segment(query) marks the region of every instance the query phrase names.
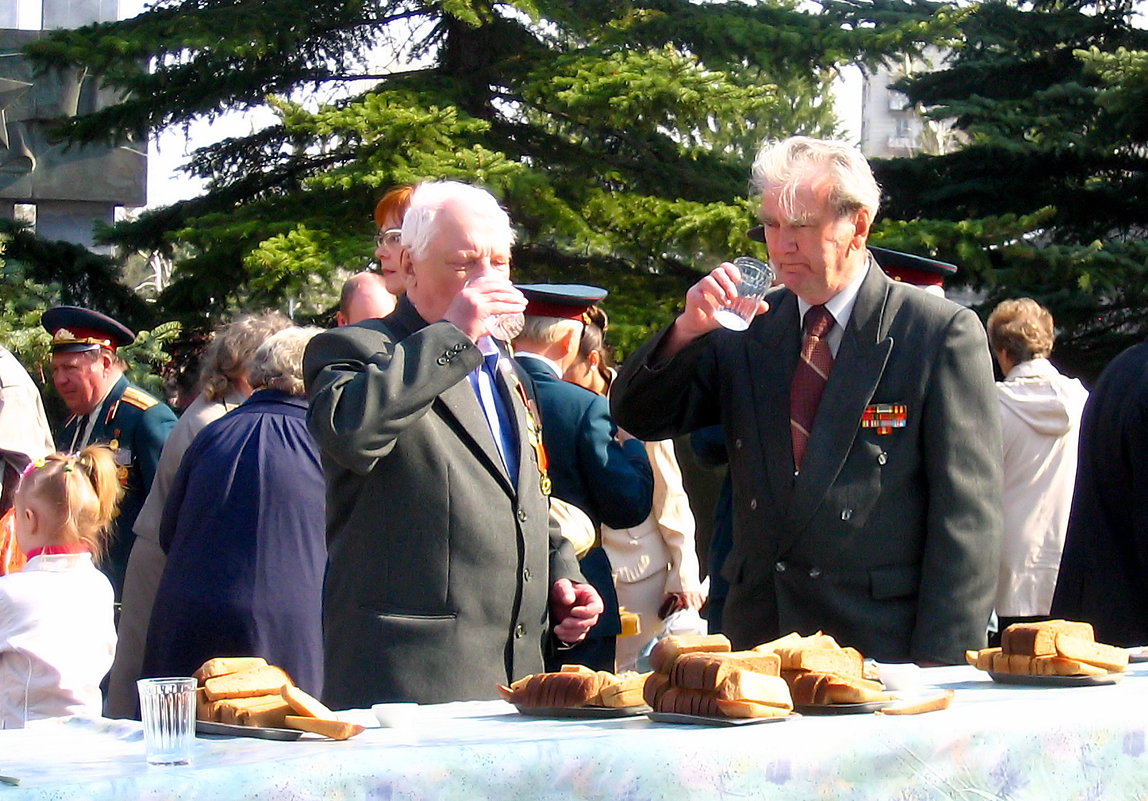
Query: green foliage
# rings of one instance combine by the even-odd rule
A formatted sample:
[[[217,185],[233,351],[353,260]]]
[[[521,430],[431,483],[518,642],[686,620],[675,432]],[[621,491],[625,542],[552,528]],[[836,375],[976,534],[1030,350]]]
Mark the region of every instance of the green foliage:
[[[520,233],[514,257],[516,275],[529,276],[562,265],[562,280],[596,280],[609,288],[618,333],[646,331],[670,318],[691,278],[720,259],[753,246],[743,238],[753,213],[745,198],[749,163],[762,138],[794,134],[833,135],[837,127],[827,90],[837,64],[877,56],[870,43],[876,36],[882,48],[913,49],[953,28],[952,19],[919,2],[836,3],[828,13],[805,13],[789,0],[738,2],[547,0],[528,2],[388,0],[165,0],[132,20],[58,32],[27,51],[44,67],[80,66],[126,98],[118,104],[61,122],[60,135],[75,143],[127,136],[267,103],[278,116],[278,125],[196,151],[187,172],[208,180],[208,195],[146,214],[107,233],[106,242],[131,250],[175,255],[174,281],[156,302],[163,316],[197,329],[236,310],[290,304],[305,316],[329,307],[344,274],[367,266],[371,251],[373,202],[392,184],[456,177],[489,187],[506,204]],[[321,106],[299,102],[306,92],[354,85],[347,98]],[[402,68],[380,72],[371,66],[381,52]],[[894,6],[907,11],[901,21],[882,18]],[[654,303],[645,287],[673,293]]]
[[[988,2],[970,6],[949,60],[942,69],[903,80],[899,87],[935,119],[952,119],[968,139],[968,145],[953,153],[875,163],[884,192],[886,222],[879,228],[905,249],[932,253],[962,266],[958,281],[985,293],[984,312],[1006,297],[1030,296],[1049,306],[1061,330],[1055,356],[1070,369],[1092,378],[1113,354],[1148,334],[1148,242],[1148,125],[1143,111],[1148,95],[1148,32],[1133,25],[1134,3]]]
[[[13,247],[13,238],[40,246],[48,245],[25,233],[14,238],[11,233],[0,234],[0,258],[0,278],[0,343],[15,354],[39,386],[53,416],[53,422],[58,422],[64,415],[63,406],[50,388],[50,337],[39,320],[45,310],[55,305],[80,305],[57,283],[41,283],[31,276],[35,271],[14,257],[21,250]],[[179,323],[169,322],[148,330],[138,331],[135,342],[117,351],[126,365],[129,379],[160,397],[164,398],[164,383],[157,373],[171,358],[164,348],[179,338],[181,327]],[[105,305],[94,304],[93,307],[112,315]],[[75,250],[91,256],[84,248]]]

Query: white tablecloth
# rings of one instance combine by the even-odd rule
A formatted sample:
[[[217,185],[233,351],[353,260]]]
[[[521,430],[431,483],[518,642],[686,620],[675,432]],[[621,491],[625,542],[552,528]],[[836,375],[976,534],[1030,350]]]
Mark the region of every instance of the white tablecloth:
[[[198,739],[192,767],[153,768],[144,765],[142,735],[138,723],[97,719],[44,720],[21,731],[0,732],[0,774],[21,778],[20,787],[0,786],[0,801],[31,799],[187,799],[385,799],[389,801],[612,799],[663,801],[685,799],[851,799],[1008,799],[1014,801],[1061,799],[1131,799],[1148,797],[1148,667],[1136,664],[1117,685],[1074,688],[1027,688],[994,684],[987,675],[966,667],[926,669],[922,674],[928,684],[957,691],[950,710],[918,716],[806,716],[782,722],[724,728],[670,725],[639,718],[616,720],[552,720],[523,717],[502,701],[424,706],[409,729],[371,729],[348,741],[336,742],[306,735],[295,743],[248,739]],[[368,723],[370,711],[354,710],[343,716]]]

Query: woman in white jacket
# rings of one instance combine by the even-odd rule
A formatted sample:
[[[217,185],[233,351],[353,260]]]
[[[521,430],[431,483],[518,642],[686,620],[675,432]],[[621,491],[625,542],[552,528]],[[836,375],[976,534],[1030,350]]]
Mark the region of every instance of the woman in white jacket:
[[[996,603],[999,633],[1011,623],[1047,618],[1058,573],[1076,475],[1079,422],[1088,393],[1079,380],[1062,375],[1048,360],[1055,337],[1053,318],[1048,310],[1030,298],[1002,301],[990,315],[987,326],[990,346],[1006,380],[997,383],[1002,416],[1004,481],[1004,529]]]
[[[695,548],[695,523],[671,440],[644,443],[654,477],[652,513],[639,525],[625,530],[601,526],[601,545],[609,557],[620,607],[639,616],[639,634],[618,638],[616,648],[617,671],[634,670],[648,643],[662,632],[664,618],[678,610],[699,610],[704,600],[699,574],[699,562]],[[606,365],[607,353],[604,338],[606,323],[605,312],[593,306],[589,312],[593,321],[584,326],[578,361],[566,372],[565,379],[603,395],[607,394],[615,371]],[[627,433],[619,429],[618,438],[631,438]]]

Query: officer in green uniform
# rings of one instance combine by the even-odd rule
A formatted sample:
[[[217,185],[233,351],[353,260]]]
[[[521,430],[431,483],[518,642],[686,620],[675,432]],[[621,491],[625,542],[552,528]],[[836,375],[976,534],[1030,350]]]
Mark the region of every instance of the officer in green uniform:
[[[71,414],[57,437],[58,450],[76,453],[88,444],[105,443],[115,451],[120,479],[125,488],[108,553],[102,568],[113,584],[117,601],[121,599],[124,574],[134,536],[132,532],[135,519],[150,489],[163,445],[177,418],[169,407],[127,380],[117,349],[134,341],[135,334],[116,320],[94,311],[76,307],[60,306],[47,310],[42,316],[42,325],[52,335],[51,362],[53,384]]]

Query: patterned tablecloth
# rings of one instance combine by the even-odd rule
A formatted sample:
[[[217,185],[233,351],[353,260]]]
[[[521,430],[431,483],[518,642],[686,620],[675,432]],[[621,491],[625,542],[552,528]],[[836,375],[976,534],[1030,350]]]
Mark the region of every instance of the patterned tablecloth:
[[[613,720],[554,720],[523,717],[502,701],[420,707],[415,721],[401,729],[372,728],[349,741],[335,742],[308,735],[293,743],[237,738],[200,738],[190,768],[146,767],[139,723],[79,718],[39,722],[22,731],[0,731],[0,774],[20,778],[19,787],[0,786],[0,800],[209,799],[446,801],[584,799],[622,800],[751,799],[814,801],[821,799],[1008,799],[1012,801],[1148,798],[1148,665],[1133,665],[1120,682],[1109,686],[1035,688],[1000,685],[970,667],[934,668],[921,673],[928,685],[957,690],[950,710],[918,716],[805,716],[782,722],[723,728],[674,725],[637,718]],[[365,723],[373,719],[369,711],[353,710],[342,716]]]

